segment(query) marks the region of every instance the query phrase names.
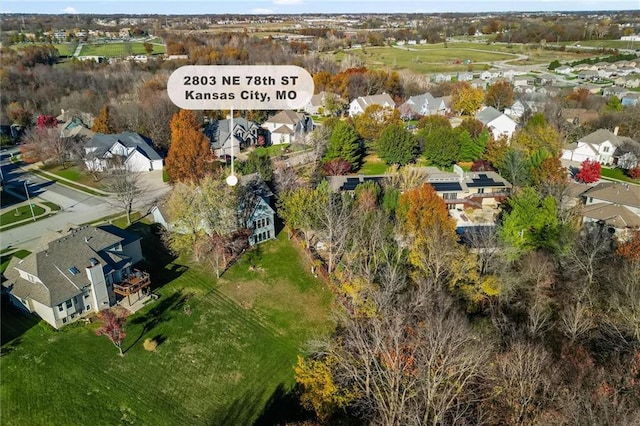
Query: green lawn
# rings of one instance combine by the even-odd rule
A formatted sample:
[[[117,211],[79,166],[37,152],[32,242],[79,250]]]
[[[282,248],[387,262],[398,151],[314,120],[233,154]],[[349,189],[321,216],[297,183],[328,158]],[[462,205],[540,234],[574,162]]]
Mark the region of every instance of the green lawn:
[[[90,44],[84,45],[80,53],[80,56],[95,56],[116,57],[132,55],[146,55],[146,52],[144,48],[143,43],[139,42],[116,42],[118,43]],[[160,44],[153,44],[153,50],[152,54],[165,54],[165,46]]]
[[[366,175],[377,175],[384,174],[388,167],[386,163],[374,155],[370,155],[365,157],[363,166],[361,168],[358,173]]]
[[[125,423],[155,425],[224,425],[277,424],[282,416],[295,420],[297,408],[290,406],[286,395],[294,383],[293,366],[307,339],[332,330],[328,314],[332,294],[300,265],[297,249],[281,234],[280,238],[249,252],[218,281],[195,266],[173,259],[163,250],[148,225],[138,224],[134,228],[145,236],[144,256],[154,261],[150,268],[153,284],[163,286],[155,290],[161,297],[127,320],[126,357],[120,358],[115,347],[105,338],[94,335],[95,325],[73,325],[57,332],[41,321],[34,325],[27,321],[23,327],[2,310],[3,338],[6,320],[17,329],[8,333],[17,340],[4,344],[3,351],[11,351],[0,359],[3,386],[0,391],[3,425],[39,425],[79,423],[109,425]],[[155,338],[160,344],[155,352],[147,352],[142,345],[146,338]]]
[[[601,167],[601,177],[605,179],[608,178],[639,184],[640,184],[640,180],[635,178],[635,180],[626,175],[622,169],[616,168],[611,168]]]
[[[27,219],[35,216],[35,218],[43,214],[44,214],[45,210],[37,204],[33,204],[33,215],[29,205],[24,205],[17,208],[9,211],[5,213],[0,216],[0,224],[3,226]]]

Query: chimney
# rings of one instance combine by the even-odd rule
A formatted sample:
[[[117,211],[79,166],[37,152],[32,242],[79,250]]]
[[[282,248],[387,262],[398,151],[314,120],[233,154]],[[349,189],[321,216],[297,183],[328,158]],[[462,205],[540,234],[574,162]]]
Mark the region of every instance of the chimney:
[[[620,126],[616,126],[614,129],[613,133],[616,137],[618,135],[619,127]]]

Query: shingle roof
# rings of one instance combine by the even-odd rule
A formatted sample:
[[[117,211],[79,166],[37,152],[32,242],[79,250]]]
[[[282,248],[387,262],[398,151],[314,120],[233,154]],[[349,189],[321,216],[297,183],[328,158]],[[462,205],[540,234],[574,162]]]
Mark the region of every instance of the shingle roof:
[[[89,284],[85,269],[94,259],[108,272],[113,269],[123,269],[131,259],[122,253],[111,251],[111,247],[140,239],[140,237],[121,230],[117,230],[112,226],[95,227],[91,226],[85,226],[59,234],[57,239],[51,240],[51,235],[44,236],[45,240],[39,247],[43,247],[21,260],[14,258],[5,272],[7,280],[2,286],[10,287],[13,294],[23,299],[31,298],[47,306],[55,306],[80,293],[82,288]],[[42,283],[32,282],[21,278],[18,269],[39,278]]]
[[[304,118],[304,114],[289,110],[283,110],[278,113],[269,119],[266,123],[272,123],[283,124],[296,125]]]
[[[486,125],[503,114],[494,107],[487,107],[480,111],[476,115],[476,119],[480,121]]]
[[[583,216],[596,220],[603,221],[608,225],[618,228],[635,227],[640,227],[640,216],[634,214],[625,207],[620,205],[605,203],[597,203],[591,205],[585,206],[583,210]]]
[[[107,153],[116,143],[120,143],[131,151],[138,149],[137,150],[150,160],[161,160],[160,156],[153,148],[149,140],[137,133],[131,132],[124,132],[120,134],[105,134],[97,133],[89,140],[85,146],[89,148],[97,148],[94,152],[96,155],[100,157]]]
[[[583,193],[583,196],[589,197],[611,203],[640,208],[640,186],[615,182],[601,182]]]

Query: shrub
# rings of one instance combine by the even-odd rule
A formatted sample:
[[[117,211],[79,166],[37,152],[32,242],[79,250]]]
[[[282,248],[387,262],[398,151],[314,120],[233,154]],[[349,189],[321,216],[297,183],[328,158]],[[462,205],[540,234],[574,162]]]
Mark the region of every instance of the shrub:
[[[158,345],[156,341],[152,339],[148,338],[144,341],[143,345],[144,349],[148,351],[155,351]]]
[[[640,178],[640,166],[638,166],[634,168],[628,170],[628,174],[631,178],[636,179]]]

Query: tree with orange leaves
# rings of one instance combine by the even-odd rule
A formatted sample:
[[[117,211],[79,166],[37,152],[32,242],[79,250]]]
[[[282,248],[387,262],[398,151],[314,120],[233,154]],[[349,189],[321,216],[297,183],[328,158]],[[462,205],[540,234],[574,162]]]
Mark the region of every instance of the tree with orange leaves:
[[[406,239],[409,247],[409,261],[416,267],[421,270],[427,275],[437,280],[443,277],[457,252],[456,242],[457,238],[455,221],[450,217],[445,203],[437,194],[433,187],[427,183],[419,187],[405,192],[400,196],[398,212],[400,228]]]
[[[211,158],[209,142],[205,136],[200,130],[200,126],[193,112],[188,110],[181,110],[172,117],[170,124],[171,134],[171,145],[166,160],[166,168],[169,178],[172,182],[181,181],[200,181],[207,173],[208,169],[207,162]]]

